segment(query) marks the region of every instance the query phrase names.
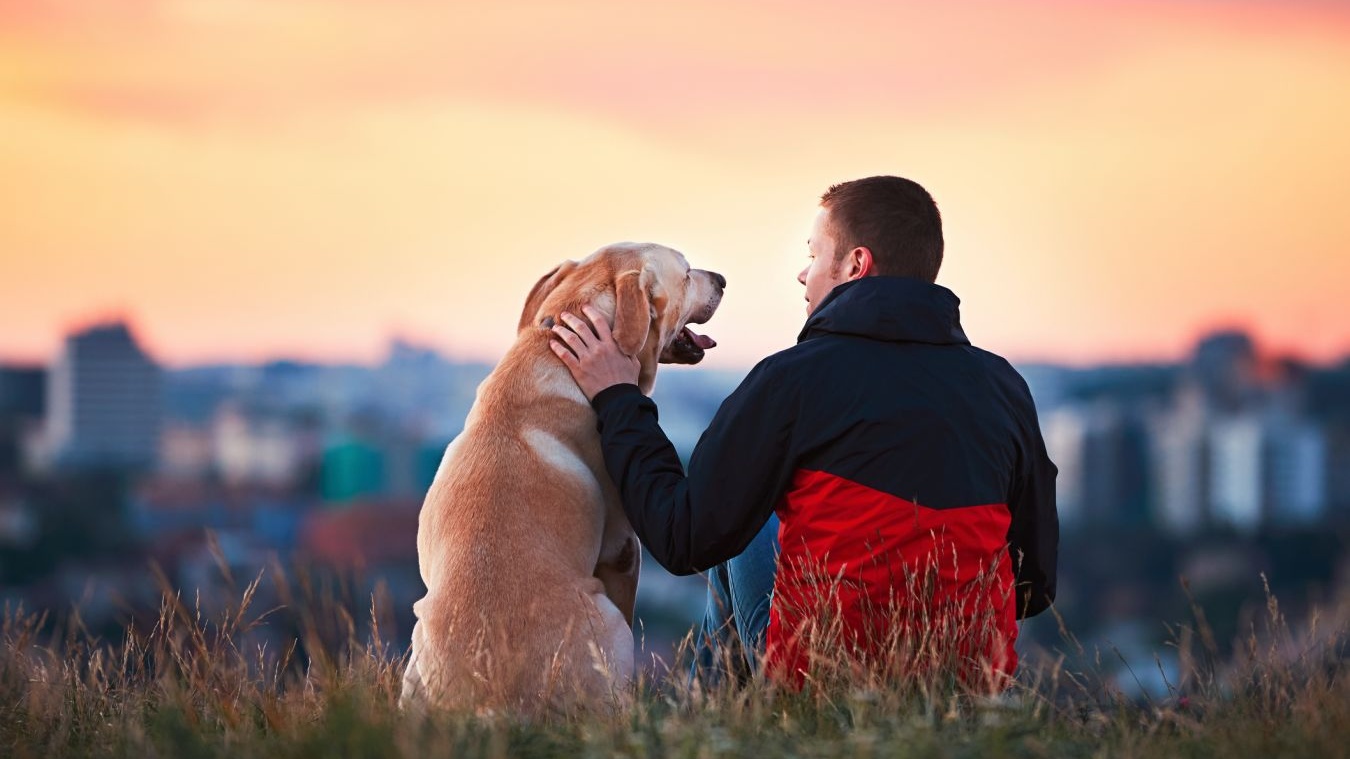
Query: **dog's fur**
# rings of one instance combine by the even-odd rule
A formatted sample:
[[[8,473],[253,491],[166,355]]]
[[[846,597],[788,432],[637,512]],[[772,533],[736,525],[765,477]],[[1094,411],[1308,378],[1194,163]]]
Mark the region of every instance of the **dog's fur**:
[[[602,458],[594,414],[582,392],[549,346],[552,323],[563,310],[576,314],[588,302],[604,313],[622,350],[639,359],[641,391],[650,393],[658,362],[696,363],[703,349],[690,346],[684,325],[708,320],[720,302],[724,279],[710,272],[689,269],[682,254],[663,246],[624,243],[605,247],[580,262],[567,261],[539,280],[527,298],[514,345],[481,386],[462,432],[447,449],[421,510],[417,540],[420,571],[428,591],[413,607],[417,618],[400,702],[405,706],[542,714],[584,708],[621,707],[635,664],[631,625],[641,553]]]

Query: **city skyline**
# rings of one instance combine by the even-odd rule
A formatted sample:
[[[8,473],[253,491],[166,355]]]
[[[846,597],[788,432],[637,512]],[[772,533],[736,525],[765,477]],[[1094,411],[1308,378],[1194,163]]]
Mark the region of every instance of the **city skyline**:
[[[47,371],[59,362],[65,343],[73,337],[110,327],[125,328],[133,335],[149,357],[166,370],[174,371],[208,367],[249,366],[292,363],[301,365],[375,367],[392,360],[400,350],[429,351],[434,358],[454,364],[494,366],[510,344],[503,345],[500,352],[494,355],[463,354],[433,338],[396,330],[387,330],[379,336],[368,353],[360,355],[317,354],[300,349],[290,353],[268,352],[239,355],[207,354],[187,360],[167,358],[157,351],[138,322],[121,311],[105,310],[87,319],[70,322],[60,330],[51,355],[8,355],[0,345],[0,368],[32,368]],[[1323,357],[1317,357],[1285,349],[1264,339],[1260,332],[1240,324],[1217,322],[1211,327],[1199,330],[1179,346],[1177,354],[1100,359],[1065,360],[1038,355],[1027,357],[1012,355],[1007,357],[1014,365],[1028,367],[1044,366],[1068,369],[1084,369],[1138,366],[1181,366],[1192,360],[1194,351],[1204,342],[1215,335],[1240,335],[1250,339],[1261,364],[1290,361],[1311,367],[1332,368],[1350,365],[1350,349]],[[696,365],[685,366],[675,365],[664,366],[664,371],[686,373],[707,369],[717,373],[749,371],[756,361],[718,361],[706,360]]]
[[[1249,330],[1274,351],[1325,363],[1350,352],[1350,219],[1339,208],[1350,187],[1350,10],[1328,2],[996,3],[945,5],[786,2],[766,8],[698,2],[650,9],[610,2],[484,6],[202,0],[188,3],[0,5],[0,169],[5,217],[0,223],[0,360],[48,361],[66,333],[110,312],[132,319],[149,349],[168,365],[287,358],[376,361],[390,335],[406,335],[460,359],[494,361],[506,348],[528,288],[556,263],[621,239],[668,243],[729,278],[726,304],[707,329],[719,342],[706,367],[744,367],[793,342],[804,315],[799,272],[817,197],[832,182],[877,173],[907,174],[932,190],[946,218],[947,260],[939,280],[962,297],[964,324],[974,343],[1017,360],[1074,363],[1177,360],[1200,335],[1224,326]]]
[[[65,474],[108,465],[129,467],[155,481],[210,483],[265,492],[305,492],[338,504],[365,497],[412,497],[426,489],[446,443],[457,435],[489,365],[457,363],[419,345],[395,342],[384,364],[360,366],[289,362],[162,369],[140,347],[128,325],[110,322],[67,336],[61,360],[43,371],[0,366],[0,423],[0,484],[5,465],[35,474]],[[1306,525],[1321,520],[1344,521],[1350,484],[1339,473],[1350,450],[1349,361],[1335,368],[1299,367],[1262,354],[1260,346],[1242,332],[1207,334],[1180,364],[1082,368],[1047,365],[1021,366],[1036,400],[1047,449],[1059,467],[1060,516],[1067,528],[1145,525],[1176,536],[1216,528],[1250,534],[1263,525]],[[683,456],[689,455],[720,402],[742,377],[734,371],[695,371],[669,374],[653,395],[664,410],[663,426]]]

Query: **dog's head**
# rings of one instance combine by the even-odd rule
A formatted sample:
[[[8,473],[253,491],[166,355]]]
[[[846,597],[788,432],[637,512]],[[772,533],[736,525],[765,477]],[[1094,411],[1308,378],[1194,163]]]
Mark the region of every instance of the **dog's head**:
[[[648,389],[657,363],[697,364],[716,342],[693,331],[687,325],[704,323],[713,316],[721,300],[725,284],[725,277],[710,271],[691,269],[682,253],[656,244],[620,243],[604,247],[580,262],[567,261],[541,278],[528,296],[518,329],[549,325],[562,310],[581,315],[580,306],[590,303],[610,317],[614,338],[624,352],[638,358],[643,367],[644,389]]]

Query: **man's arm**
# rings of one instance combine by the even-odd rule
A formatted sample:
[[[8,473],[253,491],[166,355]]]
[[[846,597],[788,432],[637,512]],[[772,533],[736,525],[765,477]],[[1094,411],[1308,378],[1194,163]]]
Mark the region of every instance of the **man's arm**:
[[[686,574],[707,569],[740,554],[766,522],[791,479],[791,419],[796,411],[776,406],[783,392],[767,378],[773,374],[761,364],[721,406],[691,456],[688,476],[683,472],[676,452],[657,423],[656,405],[631,384],[604,389],[594,400],[607,468],[620,491],[622,503],[636,533],[655,559],[673,574]]]
[[[655,559],[674,574],[687,574],[711,567],[739,554],[765,524],[791,477],[791,421],[797,413],[782,382],[773,380],[766,361],[755,369],[721,407],[693,453],[687,478],[675,450],[658,425],[656,405],[637,390],[637,362],[620,352],[600,314],[587,311],[595,331],[568,313],[558,318],[570,327],[556,326],[554,348],[596,410],[606,467],[619,489],[623,506],[636,533]]]
[[[1012,518],[1009,534],[1010,550],[1014,564],[1017,592],[1017,615],[1019,619],[1034,616],[1049,607],[1055,599],[1057,578],[1057,556],[1059,533],[1055,485],[1057,468],[1047,454],[1031,396],[1024,383],[1020,383],[1024,406],[1022,413],[1024,438],[1019,447],[1020,455],[1009,502]]]

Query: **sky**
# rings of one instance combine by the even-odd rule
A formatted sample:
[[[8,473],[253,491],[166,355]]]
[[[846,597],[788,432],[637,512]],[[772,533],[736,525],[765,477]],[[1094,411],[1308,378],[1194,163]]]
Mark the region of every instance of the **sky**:
[[[876,174],[902,174],[927,186],[942,210],[948,248],[939,282],[957,292],[971,341],[1013,359],[1080,363],[1179,359],[1206,330],[1245,327],[1267,350],[1327,362],[1350,353],[1350,108],[1350,9],[1331,2],[796,2],[435,2],[415,0],[0,0],[0,361],[48,361],[72,328],[125,317],[154,356],[170,365],[289,357],[328,361],[376,361],[397,335],[466,359],[497,359],[507,348],[529,287],[556,264],[619,240],[662,242],[729,279],[725,303],[705,331],[721,343],[704,365],[739,368],[792,344],[806,314],[797,275],[820,194],[834,182]]]

